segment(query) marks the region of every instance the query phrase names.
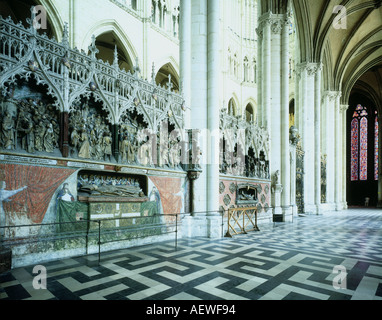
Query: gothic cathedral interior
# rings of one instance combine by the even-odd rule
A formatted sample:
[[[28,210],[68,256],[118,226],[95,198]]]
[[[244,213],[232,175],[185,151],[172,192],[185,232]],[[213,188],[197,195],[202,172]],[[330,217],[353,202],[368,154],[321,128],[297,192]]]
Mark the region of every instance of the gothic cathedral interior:
[[[320,215],[330,211],[343,211],[352,206],[382,207],[381,115],[382,109],[382,0],[360,1],[291,0],[99,0],[96,7],[93,0],[0,0],[0,238],[0,245],[12,248],[13,267],[27,265],[38,258],[42,261],[98,252],[101,242],[103,251],[172,239],[174,231],[181,237],[200,237],[217,238],[237,232],[240,222],[230,218],[243,215],[256,227],[275,222],[290,222],[299,215]]]

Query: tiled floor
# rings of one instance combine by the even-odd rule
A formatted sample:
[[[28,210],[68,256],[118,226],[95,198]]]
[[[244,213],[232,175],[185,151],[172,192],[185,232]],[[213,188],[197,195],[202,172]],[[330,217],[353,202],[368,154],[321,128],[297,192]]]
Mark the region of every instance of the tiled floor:
[[[99,266],[97,255],[63,260],[44,264],[47,270],[47,289],[33,289],[33,266],[16,269],[10,273],[0,276],[0,299],[63,299],[160,300],[252,300],[261,299],[272,300],[331,299],[382,300],[382,210],[372,210],[352,209],[344,212],[330,213],[320,216],[308,216],[296,218],[293,223],[279,223],[262,226],[260,231],[234,237],[215,240],[201,238],[180,240],[176,251],[172,241],[136,248],[132,248],[103,254]]]

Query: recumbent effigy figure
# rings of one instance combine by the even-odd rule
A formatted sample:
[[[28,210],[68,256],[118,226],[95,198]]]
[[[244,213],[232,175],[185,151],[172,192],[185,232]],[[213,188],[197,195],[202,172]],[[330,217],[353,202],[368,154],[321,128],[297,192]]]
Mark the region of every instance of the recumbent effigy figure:
[[[143,197],[145,196],[137,180],[129,178],[119,178],[108,176],[86,175],[82,175],[78,178],[79,182],[78,191],[92,197],[103,196],[116,197],[114,196],[125,197]]]

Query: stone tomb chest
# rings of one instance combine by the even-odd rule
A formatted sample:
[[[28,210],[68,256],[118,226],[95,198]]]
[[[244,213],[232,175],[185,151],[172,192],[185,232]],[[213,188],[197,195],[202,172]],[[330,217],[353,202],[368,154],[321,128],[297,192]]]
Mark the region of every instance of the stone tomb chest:
[[[78,201],[88,204],[89,220],[102,220],[102,228],[113,228],[126,227],[143,224],[141,217],[148,217],[156,215],[156,202],[150,202],[147,196],[147,177],[139,175],[127,175],[125,174],[84,171],[79,173],[78,178]],[[91,223],[90,229],[98,228],[96,224]]]

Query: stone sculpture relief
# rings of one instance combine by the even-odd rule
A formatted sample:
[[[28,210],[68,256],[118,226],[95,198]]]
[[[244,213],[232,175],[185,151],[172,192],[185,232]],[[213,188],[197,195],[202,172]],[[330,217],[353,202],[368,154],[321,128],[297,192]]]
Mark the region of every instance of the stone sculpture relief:
[[[220,172],[227,175],[242,176],[270,180],[269,165],[269,159],[266,158],[269,153],[269,135],[265,129],[260,127],[241,118],[228,113],[226,109],[222,109],[220,116]]]
[[[107,125],[105,121],[98,112],[95,107],[91,107],[86,102],[81,105],[73,106],[69,122],[70,136],[71,156],[77,156],[80,158],[87,159],[111,161],[112,159],[112,146],[113,140],[109,125]]]
[[[1,123],[0,142],[0,148],[6,150],[24,150],[29,153],[42,152],[53,153],[58,146],[60,131],[56,111],[52,105],[39,100],[30,99],[14,99],[10,98],[3,101],[2,105],[3,115],[0,119]]]

